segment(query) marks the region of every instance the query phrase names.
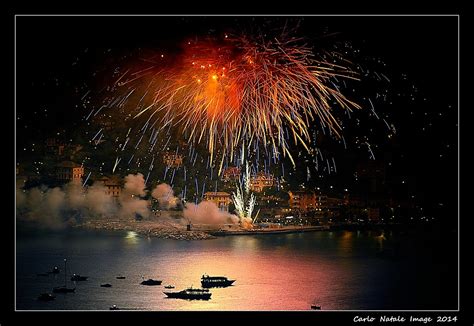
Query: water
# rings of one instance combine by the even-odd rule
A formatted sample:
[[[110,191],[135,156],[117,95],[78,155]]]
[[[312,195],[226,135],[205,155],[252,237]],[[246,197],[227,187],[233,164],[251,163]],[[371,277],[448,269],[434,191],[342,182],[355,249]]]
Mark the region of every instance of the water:
[[[16,309],[79,310],[107,310],[112,305],[127,309],[152,310],[308,310],[313,303],[321,304],[323,310],[363,310],[457,309],[457,255],[455,251],[456,239],[448,241],[430,233],[402,233],[386,231],[381,238],[381,231],[360,231],[316,232],[284,235],[238,236],[199,241],[180,241],[141,237],[131,232],[95,232],[75,231],[64,234],[22,235],[17,237]],[[190,286],[200,287],[200,276],[205,273],[212,275],[224,275],[237,281],[229,288],[211,289],[212,296],[210,301],[190,301],[164,298],[164,285],[171,284],[180,290]],[[63,260],[66,256],[68,260],[68,285],[74,285],[69,279],[72,273],[89,276],[88,281],[76,283],[76,294],[56,294],[56,300],[49,302],[37,301],[38,295],[64,283]],[[162,286],[141,286],[142,277],[164,280]],[[61,267],[61,274],[45,276],[35,275],[50,270],[55,266]],[[112,288],[101,288],[100,283],[112,283]],[[116,280],[117,275],[127,276],[125,280]],[[376,253],[381,250],[388,254],[381,256]]]

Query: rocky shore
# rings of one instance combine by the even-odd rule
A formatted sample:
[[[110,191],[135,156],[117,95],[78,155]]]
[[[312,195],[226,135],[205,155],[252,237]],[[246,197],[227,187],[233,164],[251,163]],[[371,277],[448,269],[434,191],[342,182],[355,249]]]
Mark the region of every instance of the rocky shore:
[[[185,227],[164,224],[154,221],[140,221],[108,220],[90,220],[74,226],[78,228],[97,230],[131,231],[132,231],[142,235],[167,239],[182,240],[204,240],[217,238],[215,236],[203,231],[187,231]]]

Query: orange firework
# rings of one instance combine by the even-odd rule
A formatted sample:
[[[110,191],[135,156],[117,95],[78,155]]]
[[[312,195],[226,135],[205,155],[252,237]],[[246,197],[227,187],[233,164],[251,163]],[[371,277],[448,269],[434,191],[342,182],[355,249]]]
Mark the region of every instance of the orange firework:
[[[140,110],[134,117],[140,116],[146,112],[155,119],[155,123],[163,128],[170,125],[178,126],[187,132],[188,141],[199,143],[206,140],[212,163],[216,149],[220,149],[222,156],[221,165],[226,154],[232,158],[237,147],[257,140],[263,145],[271,148],[274,154],[287,156],[294,162],[289,150],[290,144],[302,144],[307,151],[311,151],[308,145],[310,140],[309,125],[319,123],[321,127],[329,129],[332,134],[339,138],[341,128],[333,114],[334,105],[347,111],[360,106],[348,99],[339,91],[334,82],[338,77],[356,79],[348,68],[316,59],[310,46],[300,45],[301,39],[281,40],[274,39],[268,42],[258,42],[246,37],[226,38],[224,42],[208,41],[204,43],[189,44],[183,54],[176,58],[175,63],[172,67],[163,67],[159,75],[162,81],[156,88],[152,104]],[[289,132],[289,137],[284,133],[285,127]]]

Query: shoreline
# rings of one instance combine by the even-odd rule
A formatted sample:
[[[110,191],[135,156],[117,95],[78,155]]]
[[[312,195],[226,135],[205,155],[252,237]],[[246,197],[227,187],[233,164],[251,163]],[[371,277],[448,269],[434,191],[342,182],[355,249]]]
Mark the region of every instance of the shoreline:
[[[116,231],[132,231],[138,234],[153,237],[178,240],[206,240],[224,236],[251,235],[289,234],[294,233],[322,231],[329,231],[331,227],[325,226],[288,226],[276,228],[267,228],[245,229],[238,227],[227,230],[223,229],[224,225],[219,225],[214,228],[187,230],[185,226],[167,224],[159,221],[147,220],[142,221],[122,220],[90,220],[73,226],[73,228],[78,229]]]
[[[90,220],[83,223],[73,226],[73,228],[80,229],[95,230],[118,231],[132,231],[138,234],[150,237],[155,237],[164,239],[183,240],[204,240],[215,239],[216,237],[204,231],[186,231],[186,229],[181,229],[176,226],[172,226],[150,221],[142,221],[138,222],[134,221],[112,220],[105,221],[101,220]]]

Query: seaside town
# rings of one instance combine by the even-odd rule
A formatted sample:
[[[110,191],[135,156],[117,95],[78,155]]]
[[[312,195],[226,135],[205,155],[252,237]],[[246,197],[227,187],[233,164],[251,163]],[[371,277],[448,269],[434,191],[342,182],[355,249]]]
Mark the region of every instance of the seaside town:
[[[270,172],[259,172],[251,174],[249,188],[256,198],[251,230],[246,228],[245,232],[265,231],[270,232],[293,232],[297,229],[305,230],[347,228],[354,228],[407,223],[426,223],[435,219],[424,215],[423,209],[413,201],[396,199],[386,191],[386,175],[382,164],[369,162],[370,164],[360,165],[356,172],[358,189],[338,189],[332,186],[308,188],[303,185],[299,187],[293,185],[282,177],[278,178]],[[25,192],[32,188],[41,186],[44,190],[64,186],[70,183],[81,185],[83,189],[95,183],[100,184],[105,195],[118,203],[124,188],[124,176],[105,172],[100,164],[95,165],[87,158],[99,142],[91,142],[89,146],[63,141],[59,138],[47,138],[42,145],[34,148],[41,154],[33,164],[23,164],[19,162],[16,167],[17,190]],[[120,218],[110,213],[97,216],[79,216],[71,226],[99,229],[135,231],[146,235],[177,239],[207,239],[224,232],[244,233],[240,225],[230,223],[210,224],[195,222],[188,219],[183,223],[167,223],[165,217],[172,221],[183,221],[182,211],[187,202],[182,192],[177,198],[178,204],[173,207],[161,207],[158,200],[149,195],[142,195],[139,199],[146,200],[151,214],[133,214]],[[208,201],[214,203],[220,212],[233,214],[236,210],[232,194],[242,175],[241,167],[229,166],[223,170],[218,180],[214,181],[215,187],[193,195],[201,202]],[[171,151],[164,151],[155,167],[160,167],[166,170],[182,170],[186,155]]]

